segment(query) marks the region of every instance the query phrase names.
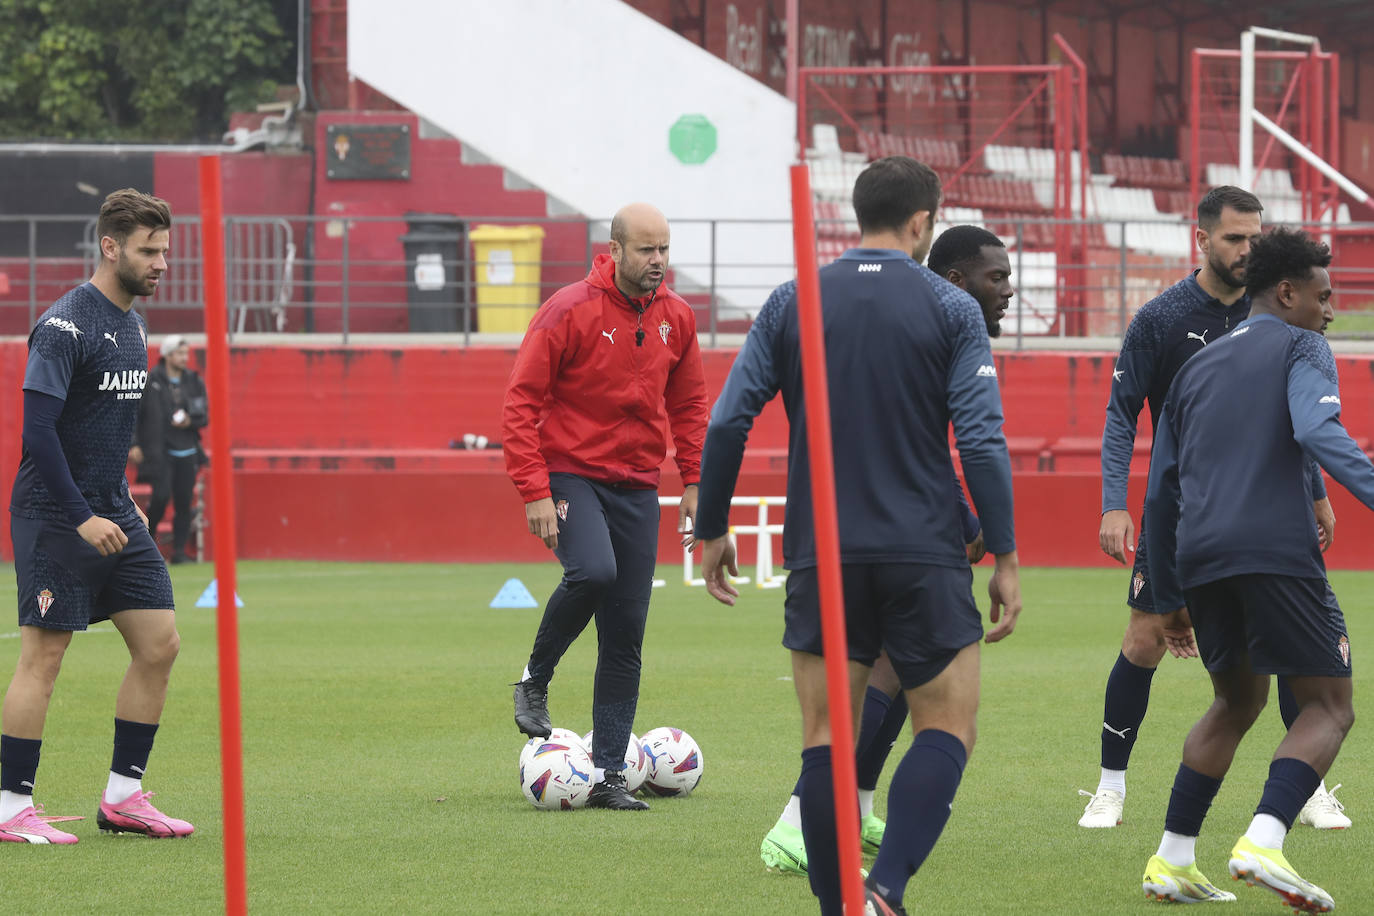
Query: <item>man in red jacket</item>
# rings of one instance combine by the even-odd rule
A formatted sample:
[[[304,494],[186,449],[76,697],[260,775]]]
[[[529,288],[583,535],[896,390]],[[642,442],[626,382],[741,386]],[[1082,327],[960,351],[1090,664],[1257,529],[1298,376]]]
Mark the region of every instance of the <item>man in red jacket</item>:
[[[598,254],[586,279],[558,290],[536,313],[521,344],[503,405],[503,438],[507,469],[524,502],[529,531],[553,550],[565,569],[563,579],[549,600],[526,667],[514,693],[516,725],[533,738],[551,734],[546,692],[559,659],[592,619],[596,621],[599,642],[593,710],[595,784],[587,805],[618,810],[641,810],[649,807],[628,794],[622,771],[637,704],[643,637],[656,560],[659,520],[657,488],[670,430],[684,487],[677,529],[686,535],[696,511],[700,458],[709,413],[693,309],[665,286],[670,234],[666,218],[651,205],[640,203],[624,206],[612,220],[609,254]]]

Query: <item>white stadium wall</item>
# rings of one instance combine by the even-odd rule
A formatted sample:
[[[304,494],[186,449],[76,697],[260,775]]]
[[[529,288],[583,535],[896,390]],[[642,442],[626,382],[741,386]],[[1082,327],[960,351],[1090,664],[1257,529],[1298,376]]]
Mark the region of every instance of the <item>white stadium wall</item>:
[[[722,304],[756,312],[772,287],[793,275],[788,171],[795,155],[795,106],[783,96],[618,0],[349,0],[348,55],[350,73],[579,212],[595,218],[608,217],[627,201],[644,200],[657,204],[673,222],[672,257],[680,287],[704,288],[714,280]],[[716,151],[702,164],[684,164],[670,151],[669,130],[684,115],[704,115],[716,129]],[[712,242],[708,227],[687,220],[777,221],[719,225],[715,241],[717,272],[709,276]]]

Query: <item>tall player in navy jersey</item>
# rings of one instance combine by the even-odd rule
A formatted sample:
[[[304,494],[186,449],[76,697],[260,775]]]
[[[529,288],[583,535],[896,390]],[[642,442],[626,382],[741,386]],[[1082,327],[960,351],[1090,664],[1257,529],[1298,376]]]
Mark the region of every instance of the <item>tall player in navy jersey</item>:
[[[1205,259],[1203,266],[1142,306],[1128,326],[1114,371],[1102,443],[1102,512],[1099,535],[1102,551],[1125,565],[1132,546],[1132,523],[1127,507],[1127,487],[1139,413],[1148,400],[1152,425],[1156,427],[1164,399],[1179,368],[1196,353],[1231,330],[1250,313],[1250,298],[1246,293],[1246,264],[1250,245],[1260,234],[1262,205],[1252,193],[1224,185],[1208,192],[1198,204],[1196,242]],[[1126,769],[1146,713],[1153,674],[1167,651],[1184,658],[1197,655],[1186,609],[1158,603],[1149,573],[1146,529],[1142,524],[1127,595],[1130,615],[1119,654],[1106,683],[1100,742],[1100,778],[1096,791],[1091,794],[1078,825],[1091,828],[1112,828],[1121,823],[1126,793]],[[1322,783],[1302,811],[1302,822],[1325,828],[1347,827],[1351,822]],[[1319,469],[1314,463],[1309,468],[1316,519],[1323,532],[1322,548],[1329,546],[1335,523]],[[1280,713],[1289,726],[1298,712],[1285,681],[1279,680]]]
[[[1232,876],[1275,891],[1294,911],[1327,912],[1335,906],[1330,894],[1300,877],[1283,855],[1284,838],[1339,751],[1353,720],[1350,644],[1341,610],[1327,580],[1306,467],[1311,458],[1366,505],[1374,510],[1374,466],[1342,426],[1337,368],[1323,331],[1332,319],[1329,249],[1298,230],[1275,229],[1254,243],[1248,267],[1252,316],[1182,366],[1164,403],[1153,448],[1143,526],[1149,537],[1149,565],[1158,603],[1167,607],[1188,606],[1202,662],[1211,676],[1216,699],[1186,738],[1169,802],[1162,844],[1147,865],[1142,885],[1147,896],[1185,903],[1235,898],[1214,888],[1196,867],[1194,843],[1240,743],[1266,703],[1271,675],[1286,677],[1300,710],[1274,754],[1251,826],[1233,847],[1227,866]],[[1240,410],[1234,392],[1246,392]]]
[[[192,824],[164,815],[151,805],[141,783],[164,704],[170,672],[179,648],[170,578],[143,515],[130,497],[124,471],[148,368],[146,329],[142,318],[131,310],[136,297],[152,295],[166,266],[171,216],[165,201],[129,188],[107,196],[97,222],[100,257],[93,279],[65,294],[41,315],[30,337],[24,388],[23,451],[11,498],[11,528],[15,553],[21,643],[18,665],[4,697],[0,734],[0,841],[72,845],[78,837],[52,827],[33,803],[44,722],[58,672],[73,632],[109,618],[128,645],[131,661],[115,701],[113,758],[107,784],[96,809],[100,829],[162,837],[190,835]]]
[[[944,230],[931,246],[927,262],[933,272],[974,296],[982,311],[989,336],[995,338],[1002,334],[1001,321],[1015,292],[1010,281],[1012,273],[1006,246],[995,234],[977,225],[957,225]],[[874,812],[873,805],[877,784],[890,752],[905,723],[908,709],[905,702],[894,702],[901,693],[901,684],[887,657],[881,654],[873,667],[865,693],[857,743],[856,770],[859,798],[861,843],[866,853],[877,853],[885,830],[885,821]],[[760,857],[768,867],[784,872],[804,875],[807,871],[807,855],[801,831],[799,781],[780,816],[761,843]],[[962,487],[955,479],[954,486],[963,520],[962,536],[970,563],[977,563],[986,553],[980,522],[964,503]]]
[[[932,169],[907,157],[889,157],[870,164],[856,180],[853,197],[862,243],[820,271],[854,716],[857,721],[870,669],[884,649],[906,693],[915,738],[892,777],[885,834],[866,886],[866,902],[877,914],[901,914],[904,889],[943,831],[975,735],[982,626],[975,602],[947,439],[951,419],[970,491],[981,518],[986,546],[998,560],[990,583],[992,642],[1011,634],[1022,606],[1013,527],[1010,463],[1002,430],[1001,405],[984,316],[974,298],[918,264],[930,247],[941,184]],[[727,536],[728,510],[749,429],[767,402],[781,390],[790,425],[787,503],[783,539],[784,565],[788,570],[783,644],[790,649],[803,726],[801,812],[811,887],[826,914],[842,912],[833,802],[831,755],[795,282],[777,288],[760,311],[714,408],[705,445],[696,535],[704,541],[703,572],[711,596],[731,605],[737,595],[725,573],[735,573],[735,554]]]

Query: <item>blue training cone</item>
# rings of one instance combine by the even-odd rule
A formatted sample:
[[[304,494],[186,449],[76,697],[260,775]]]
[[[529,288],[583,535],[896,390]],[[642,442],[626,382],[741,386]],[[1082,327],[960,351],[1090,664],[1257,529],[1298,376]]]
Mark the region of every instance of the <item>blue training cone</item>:
[[[217,579],[213,579],[196,602],[195,606],[201,608],[214,608],[218,607],[218,594]],[[242,600],[236,592],[235,599],[236,607],[242,608],[244,605]]]
[[[506,581],[488,606],[492,608],[534,608],[539,606],[525,585],[517,578],[511,578]]]

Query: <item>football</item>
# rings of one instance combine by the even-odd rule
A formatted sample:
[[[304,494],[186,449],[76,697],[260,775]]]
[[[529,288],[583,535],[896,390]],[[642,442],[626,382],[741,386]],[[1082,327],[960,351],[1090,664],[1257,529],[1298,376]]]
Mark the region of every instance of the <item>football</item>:
[[[557,740],[552,737],[545,739],[531,739],[522,749],[519,760],[519,776],[521,788],[527,799],[537,808],[548,810],[564,810],[584,807],[592,788],[592,765],[590,757],[579,739],[572,741]]]
[[[622,772],[626,780],[626,790],[632,794],[638,791],[644,783],[648,773],[648,760],[643,750],[641,739],[631,732],[625,754],[625,768]],[[590,755],[593,747],[593,732],[589,732],[581,739]]]
[[[703,775],[703,757],[699,746],[687,732],[677,728],[663,727],[654,729],[644,735],[640,741],[649,769],[644,788],[657,795],[685,797],[695,789]]]
[[[550,736],[546,740],[551,740],[567,742],[581,745],[590,756],[591,750],[590,742],[586,740],[576,732],[571,729],[560,727],[552,727]]]

